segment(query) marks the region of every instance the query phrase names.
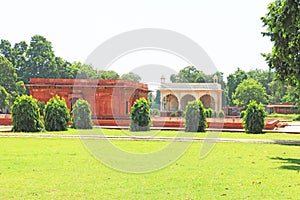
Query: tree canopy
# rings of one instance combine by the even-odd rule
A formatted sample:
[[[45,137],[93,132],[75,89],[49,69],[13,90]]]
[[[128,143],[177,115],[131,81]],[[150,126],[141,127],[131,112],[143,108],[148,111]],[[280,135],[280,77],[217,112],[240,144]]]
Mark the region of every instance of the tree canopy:
[[[16,71],[12,64],[9,60],[4,57],[0,55],[0,85],[3,86],[6,90],[6,91],[10,93],[10,92],[15,91],[16,87],[16,83],[17,77]]]
[[[197,67],[192,66],[188,66],[180,70],[178,74],[172,74],[170,78],[171,82],[176,83],[202,83],[206,82],[205,79],[205,74],[201,71],[196,68]]]
[[[264,88],[262,84],[257,81],[253,79],[246,79],[238,85],[234,94],[233,95],[233,100],[236,105],[241,107],[246,108],[250,101],[253,100],[257,102],[258,103],[267,103],[266,94],[265,88]]]
[[[141,77],[139,75],[132,72],[128,72],[130,73],[126,73],[121,76],[121,79],[124,80],[128,80],[136,82],[140,82],[141,81]]]
[[[264,37],[269,37],[273,44],[272,52],[263,54],[270,68],[275,69],[279,79],[283,81],[289,81],[290,84],[296,86],[298,94],[300,94],[300,5],[299,0],[276,0],[268,5],[268,11],[266,15],[261,18],[263,24],[266,28],[266,31],[262,33]]]

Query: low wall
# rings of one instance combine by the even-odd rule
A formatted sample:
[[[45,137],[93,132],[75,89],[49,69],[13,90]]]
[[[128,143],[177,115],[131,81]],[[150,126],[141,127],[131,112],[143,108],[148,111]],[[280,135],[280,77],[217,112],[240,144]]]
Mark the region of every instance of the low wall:
[[[0,125],[12,125],[12,121],[11,114],[0,114]]]
[[[216,118],[208,118],[207,120],[208,128],[225,129],[243,129],[242,122],[243,121],[239,118],[226,118],[222,119]],[[183,118],[175,117],[155,117],[151,119],[152,121],[152,126],[157,127],[184,127],[184,120]],[[93,121],[95,125],[104,126],[129,126],[130,124],[130,120],[93,120]],[[273,120],[267,119],[266,122],[264,129],[269,130],[273,130],[279,122],[279,120]]]
[[[225,129],[243,129],[242,122],[243,121],[239,118],[226,118],[222,119],[218,118],[208,118],[207,120],[208,128]],[[152,126],[157,127],[184,127],[184,119],[179,117],[154,117],[150,120],[152,120]],[[116,120],[112,119],[108,120],[103,119],[99,119],[97,120],[93,120],[93,123],[98,126],[129,126],[130,124],[130,120],[128,119],[124,119]],[[12,125],[12,121],[11,116],[10,114],[0,114],[0,125]],[[269,130],[273,130],[279,122],[279,120],[275,119],[267,119],[266,122],[264,129]]]

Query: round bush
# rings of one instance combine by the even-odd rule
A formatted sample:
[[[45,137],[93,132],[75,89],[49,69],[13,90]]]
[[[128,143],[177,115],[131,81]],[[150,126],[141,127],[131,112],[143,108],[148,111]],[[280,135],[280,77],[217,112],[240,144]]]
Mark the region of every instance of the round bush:
[[[207,128],[206,117],[204,113],[204,108],[202,102],[199,100],[194,100],[196,101],[192,101],[187,104],[185,113],[185,131],[188,132],[205,132],[206,126]]]
[[[74,106],[72,111],[73,117],[73,127],[77,129],[92,129],[93,125],[92,121],[91,114],[90,104],[85,100],[84,100],[78,99],[80,100],[77,100]]]
[[[208,109],[204,109],[204,113],[206,117],[207,118],[211,118],[212,116],[212,112],[214,111],[210,108],[206,108]]]
[[[64,99],[60,99],[60,97],[56,95],[56,96],[50,99],[45,106],[44,113],[45,117],[44,115],[45,129],[48,131],[63,131],[67,130],[70,117],[68,108]]]
[[[248,105],[243,117],[243,125],[247,133],[255,133],[253,134],[262,133],[264,126],[264,120],[266,116],[266,113],[264,108],[262,104],[257,104],[256,101],[251,101]]]
[[[148,102],[145,98],[141,98],[137,100],[136,100],[133,105],[130,114],[131,121],[130,126],[130,130],[133,131],[148,131],[151,123],[150,115],[150,111]]]
[[[37,132],[42,131],[44,127],[41,121],[40,120],[40,113],[39,108],[37,104],[37,100],[35,99],[31,96],[24,95],[16,98],[12,108],[12,124],[13,126],[12,131],[15,132]]]
[[[175,117],[176,116],[176,112],[171,112],[170,115],[170,117]]]
[[[217,117],[217,113],[215,109],[214,111],[212,108],[211,118],[216,118]]]
[[[225,116],[225,114],[223,110],[220,110],[218,114],[219,119],[220,118],[224,118]]]

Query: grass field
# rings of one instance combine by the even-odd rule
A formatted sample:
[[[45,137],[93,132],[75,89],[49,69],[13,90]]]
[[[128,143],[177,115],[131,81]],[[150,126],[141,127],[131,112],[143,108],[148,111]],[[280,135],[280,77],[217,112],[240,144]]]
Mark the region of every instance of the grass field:
[[[57,131],[49,132],[36,132],[30,134],[43,134],[74,135],[94,135],[117,136],[151,136],[156,137],[154,136],[161,137],[176,137],[179,135],[184,137],[186,132],[180,131],[169,131],[153,130],[146,132],[131,132],[128,130],[105,129],[96,128],[89,130],[78,130],[70,128],[66,131],[56,132]],[[231,138],[252,139],[260,139],[283,140],[300,140],[300,134],[273,133],[261,134],[247,134],[244,132],[212,132],[208,131],[204,133],[196,133],[193,137],[202,138],[212,137],[221,138]],[[1,132],[0,132],[0,134],[27,134],[25,133]]]
[[[266,117],[270,118],[277,119],[281,121],[297,121],[295,120],[299,121],[300,119],[300,114],[282,114],[272,113],[274,114],[270,114]]]
[[[154,172],[142,174],[133,174],[116,171],[104,165],[88,153],[81,140],[77,139],[42,138],[0,138],[0,199],[221,199],[225,198],[232,199],[298,199],[300,192],[300,146],[272,144],[230,143],[217,143],[209,155],[202,159],[198,158],[202,142],[193,143],[189,149],[176,161],[162,169]],[[131,152],[146,153],[162,148],[170,142],[156,141],[114,141],[114,145]],[[285,135],[285,139],[289,139],[296,135]],[[272,137],[265,133],[264,137]],[[115,131],[116,134],[122,134]]]

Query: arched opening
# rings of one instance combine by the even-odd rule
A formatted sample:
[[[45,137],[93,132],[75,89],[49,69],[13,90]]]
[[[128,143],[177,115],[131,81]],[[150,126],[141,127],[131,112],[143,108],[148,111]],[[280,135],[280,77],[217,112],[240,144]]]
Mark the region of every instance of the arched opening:
[[[172,94],[168,94],[165,98],[165,110],[168,111],[177,111],[178,109],[178,100],[176,96]]]
[[[202,103],[205,109],[206,108],[210,108],[215,109],[215,100],[210,95],[206,94],[207,95],[203,95],[200,99],[200,100]]]
[[[185,110],[186,106],[188,102],[196,100],[197,99],[193,96],[188,94],[189,95],[186,95],[182,97],[180,102],[181,108],[181,110]]]

